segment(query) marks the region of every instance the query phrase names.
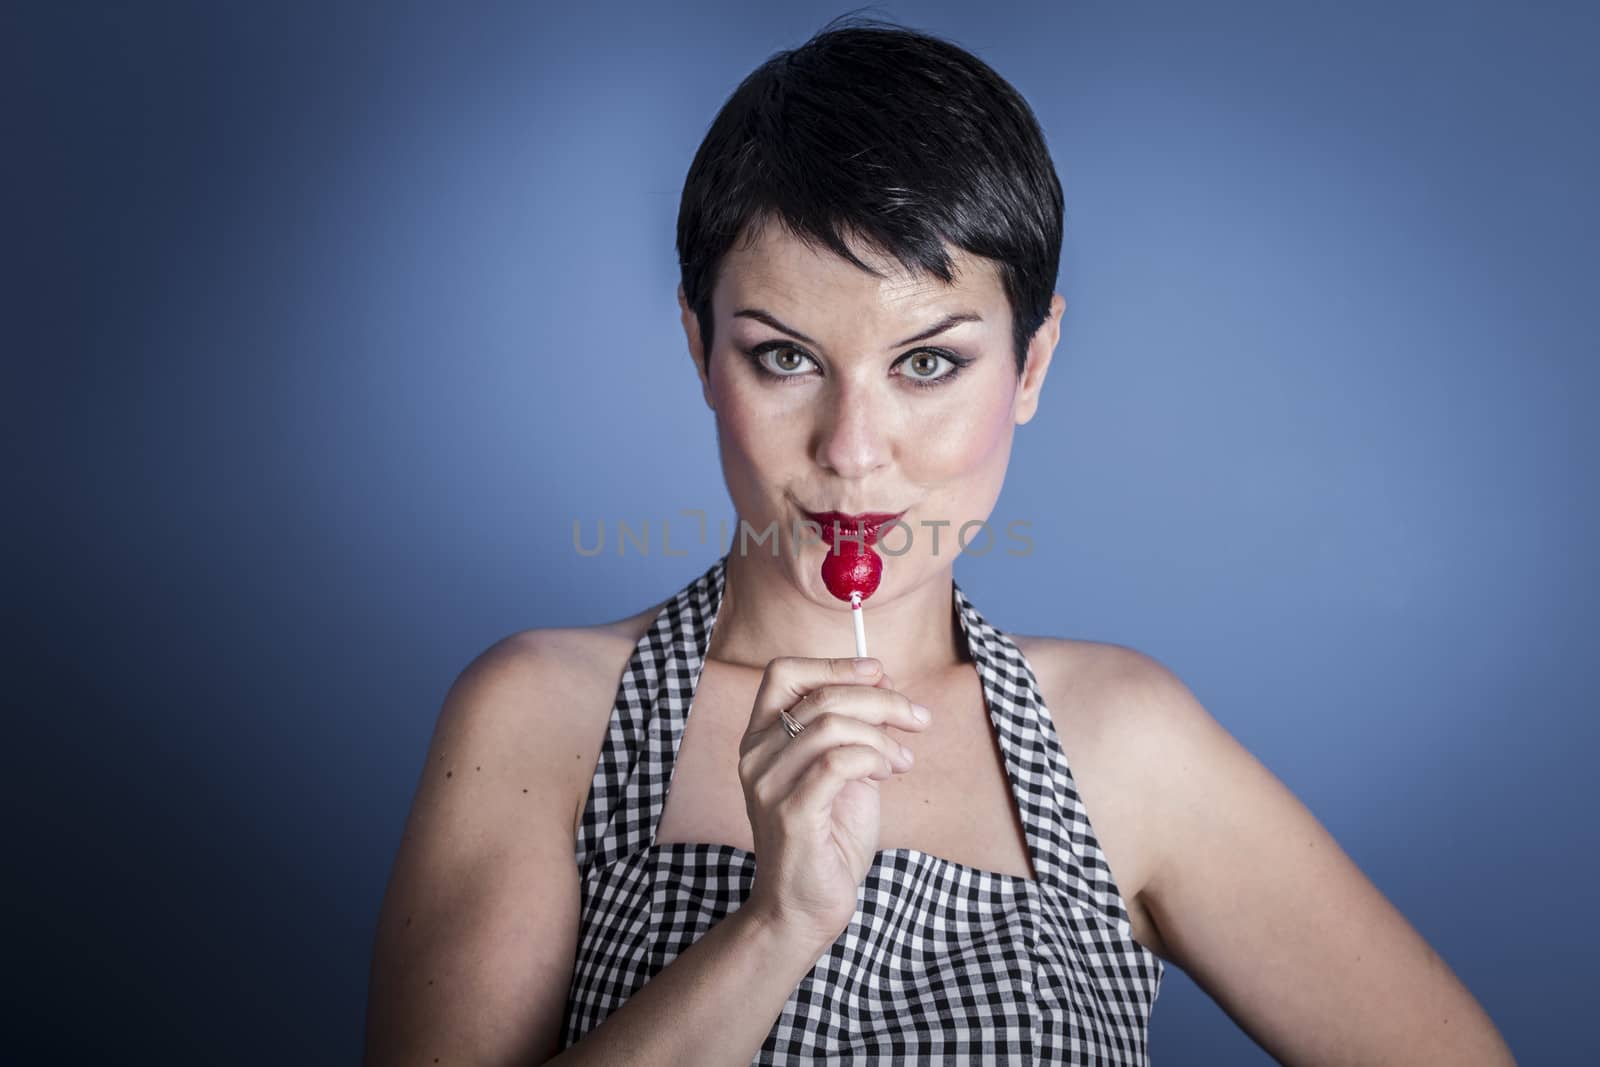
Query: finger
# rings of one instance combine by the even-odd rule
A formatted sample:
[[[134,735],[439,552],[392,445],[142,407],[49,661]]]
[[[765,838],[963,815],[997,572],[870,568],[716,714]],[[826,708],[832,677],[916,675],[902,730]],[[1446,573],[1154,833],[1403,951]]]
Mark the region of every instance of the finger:
[[[917,715],[918,706],[897,690],[869,686],[827,685],[810,691],[786,710],[803,725],[808,727],[813,720],[830,713],[844,714],[878,726],[890,726],[911,731],[926,729],[927,721]],[[774,711],[774,721],[779,719]]]
[[[751,729],[760,729],[777,716],[778,708],[789,708],[811,690],[828,685],[850,685],[870,687],[883,675],[881,663],[875,659],[780,657],[769,662],[752,707]]]
[[[745,781],[756,782],[767,776],[780,760],[788,759],[791,768],[781,776],[790,784],[822,748],[849,743],[879,743],[886,755],[898,755],[898,741],[893,741],[881,724],[891,713],[881,708],[862,712],[861,703],[872,701],[891,703],[900,695],[858,686],[815,689],[788,711],[804,727],[800,733],[791,737],[780,716],[767,728],[746,734],[741,743],[740,774]]]
[[[882,755],[874,748],[863,746],[846,746],[830,749],[812,763],[801,776],[794,791],[789,814],[805,826],[818,825],[832,818],[832,803],[846,782],[864,780],[875,784],[885,766]]]
[[[808,692],[787,711],[805,728],[800,736],[809,733],[812,723],[830,714],[844,715],[881,728],[893,727],[910,732],[926,730],[931,721],[918,717],[919,707],[898,691],[862,685],[826,685]],[[776,711],[765,727],[747,732],[741,741],[741,775],[750,781],[763,774],[796,739],[791,737]]]
[[[910,770],[915,762],[911,751],[883,729],[849,716],[831,713],[817,720],[799,736],[786,742],[781,748],[771,753],[766,765],[760,772],[756,794],[763,803],[777,803],[791,792],[808,768],[826,753],[839,748],[865,746],[877,750],[888,765],[887,777]]]

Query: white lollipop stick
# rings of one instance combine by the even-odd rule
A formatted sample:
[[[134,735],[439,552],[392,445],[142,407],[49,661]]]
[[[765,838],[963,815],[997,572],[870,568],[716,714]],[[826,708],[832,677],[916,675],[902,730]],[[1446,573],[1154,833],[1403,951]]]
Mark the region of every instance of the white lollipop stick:
[[[861,602],[861,596],[859,592],[851,592],[851,611],[854,628],[856,656],[863,658],[867,657],[867,652],[864,628],[864,615]]]

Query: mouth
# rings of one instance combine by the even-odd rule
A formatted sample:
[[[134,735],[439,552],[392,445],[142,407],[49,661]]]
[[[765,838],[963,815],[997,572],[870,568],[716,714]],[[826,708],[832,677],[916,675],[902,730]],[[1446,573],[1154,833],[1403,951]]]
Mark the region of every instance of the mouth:
[[[865,545],[876,544],[880,527],[903,516],[906,512],[890,513],[867,513],[851,514],[834,511],[814,512],[802,510],[807,519],[818,524],[822,541],[831,548],[839,535],[844,534],[853,539],[859,537]]]

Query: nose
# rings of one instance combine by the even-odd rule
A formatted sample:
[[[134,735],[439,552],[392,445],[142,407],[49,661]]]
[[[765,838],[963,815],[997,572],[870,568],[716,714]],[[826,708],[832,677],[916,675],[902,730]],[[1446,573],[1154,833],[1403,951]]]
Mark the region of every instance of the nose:
[[[857,478],[879,469],[889,462],[891,454],[891,415],[881,397],[875,396],[871,383],[843,381],[836,379],[834,388],[821,398],[823,406],[817,425],[814,453],[818,464],[843,478]]]

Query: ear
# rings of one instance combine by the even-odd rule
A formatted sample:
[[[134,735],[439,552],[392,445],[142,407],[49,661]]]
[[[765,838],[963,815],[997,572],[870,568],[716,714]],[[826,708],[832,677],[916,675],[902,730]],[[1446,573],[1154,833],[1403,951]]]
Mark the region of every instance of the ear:
[[[1053,294],[1048,315],[1029,341],[1024,368],[1014,400],[1015,421],[1018,426],[1029,422],[1037,410],[1040,395],[1060,334],[1061,317],[1064,311],[1064,298],[1058,293]]]
[[[708,367],[701,337],[698,317],[689,306],[681,283],[677,288],[677,297],[680,308],[681,321],[685,334],[690,355],[702,385],[703,398],[708,408],[715,412],[708,376]]]

